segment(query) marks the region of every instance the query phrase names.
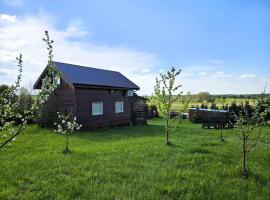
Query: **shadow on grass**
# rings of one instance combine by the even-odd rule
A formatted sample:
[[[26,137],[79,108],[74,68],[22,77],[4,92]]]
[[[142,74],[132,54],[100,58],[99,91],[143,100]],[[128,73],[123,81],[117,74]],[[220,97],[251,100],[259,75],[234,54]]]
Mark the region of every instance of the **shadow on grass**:
[[[170,142],[168,143],[163,144],[168,147],[178,147],[180,145],[173,142]]]
[[[192,149],[191,148],[190,153],[195,154],[208,154],[212,153],[208,150],[200,148],[193,148],[195,149]]]
[[[254,179],[256,182],[257,183],[258,183],[264,186],[265,184],[266,186],[269,181],[266,176],[262,176],[261,174],[255,173],[251,171],[251,172],[248,178],[250,179]]]
[[[160,125],[145,125],[141,126],[117,126],[113,127],[99,128],[94,130],[88,131],[82,131],[72,135],[72,137],[89,140],[102,141],[107,141],[118,140],[134,138],[143,137],[155,137],[160,136],[164,134],[164,126]]]
[[[201,143],[203,144],[199,144],[204,147],[204,146],[209,147],[219,146],[221,144],[219,143]]]

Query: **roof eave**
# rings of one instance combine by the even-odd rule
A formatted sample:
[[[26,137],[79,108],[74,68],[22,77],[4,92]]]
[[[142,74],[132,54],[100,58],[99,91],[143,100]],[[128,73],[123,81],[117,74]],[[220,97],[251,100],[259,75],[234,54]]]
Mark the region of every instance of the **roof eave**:
[[[72,84],[76,87],[87,88],[104,89],[112,89],[127,90],[138,90],[141,88],[137,87],[123,87],[111,86],[101,85],[85,84],[78,83],[74,83]]]

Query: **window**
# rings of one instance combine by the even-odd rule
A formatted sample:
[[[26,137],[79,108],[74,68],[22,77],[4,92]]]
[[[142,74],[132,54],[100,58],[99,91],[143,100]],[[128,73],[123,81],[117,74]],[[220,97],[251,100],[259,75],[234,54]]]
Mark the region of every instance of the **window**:
[[[57,76],[56,79],[56,84],[59,85],[61,84],[61,80],[60,76]]]
[[[103,113],[103,102],[92,102],[92,115],[102,115]]]
[[[133,90],[128,90],[126,94],[127,97],[132,97],[134,93]]]
[[[61,83],[61,79],[59,74],[57,75],[54,73],[52,73],[52,78],[53,84],[60,85]]]
[[[120,113],[124,112],[124,110],[123,101],[118,101],[120,102],[115,102],[115,113]]]

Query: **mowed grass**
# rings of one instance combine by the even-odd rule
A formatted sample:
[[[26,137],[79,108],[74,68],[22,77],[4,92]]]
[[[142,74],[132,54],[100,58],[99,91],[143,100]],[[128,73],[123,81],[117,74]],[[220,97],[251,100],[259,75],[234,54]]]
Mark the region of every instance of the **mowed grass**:
[[[159,119],[149,120],[149,126],[129,126],[98,129],[94,131],[76,133],[70,137],[70,148],[73,152],[69,154],[61,154],[64,147],[64,137],[55,133],[51,130],[39,128],[38,126],[30,126],[25,131],[11,146],[0,152],[0,199],[94,199],[229,199],[270,199],[270,143],[260,144],[250,156],[248,163],[252,173],[248,180],[243,180],[239,174],[240,160],[240,142],[231,130],[224,130],[225,143],[219,142],[220,130],[214,130],[202,129],[200,125],[195,125],[185,120],[178,128],[172,138],[173,146],[164,146],[164,133],[163,120]],[[265,127],[266,141],[270,139],[270,127]]]
[[[215,103],[217,107],[221,109],[223,105],[227,105],[230,106],[234,101],[237,105],[244,104],[248,101],[250,105],[255,105],[257,102],[257,100],[253,99],[235,98],[224,98],[226,99],[219,98],[215,98]],[[172,105],[172,111],[183,111],[185,105],[183,103],[179,102],[174,102]],[[191,101],[189,105],[189,107],[197,107],[195,106],[201,107],[202,103],[203,102],[195,102]],[[208,108],[211,108],[212,103],[210,102],[204,101],[203,104],[208,106]]]

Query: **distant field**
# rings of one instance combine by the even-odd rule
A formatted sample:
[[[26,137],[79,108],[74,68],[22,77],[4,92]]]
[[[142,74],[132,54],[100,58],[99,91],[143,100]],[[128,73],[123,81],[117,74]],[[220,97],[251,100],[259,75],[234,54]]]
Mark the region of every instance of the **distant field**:
[[[250,105],[252,105],[256,104],[257,100],[253,99],[235,98],[227,98],[223,99],[221,98],[217,98],[216,97],[215,102],[217,106],[217,107],[222,108],[222,106],[228,104],[226,105],[231,105],[231,103],[235,101],[238,104],[244,103],[248,100]],[[172,108],[173,111],[179,111],[183,110],[184,105],[180,102],[179,103],[177,102],[178,103],[173,103]],[[202,103],[200,102],[190,102],[189,107],[193,106],[197,106],[198,105],[200,107]],[[207,103],[205,100],[204,105],[208,105],[209,108],[211,105],[211,103]]]
[[[71,154],[63,155],[62,150],[64,146],[64,137],[55,133],[51,130],[40,128],[36,126],[31,126],[9,147],[0,153],[0,199],[24,200],[41,199],[142,199],[158,200],[175,199],[270,199],[270,143],[260,144],[250,157],[248,164],[253,173],[248,180],[243,180],[238,173],[240,162],[240,144],[232,129],[224,130],[225,144],[219,141],[220,130],[202,129],[200,125],[194,125],[187,121],[180,125],[172,137],[173,146],[164,146],[164,121],[160,119],[149,120],[149,126],[130,126],[98,129],[94,131],[77,133],[71,136],[70,141]],[[270,141],[270,127],[265,127],[263,132],[268,135],[264,139]]]

